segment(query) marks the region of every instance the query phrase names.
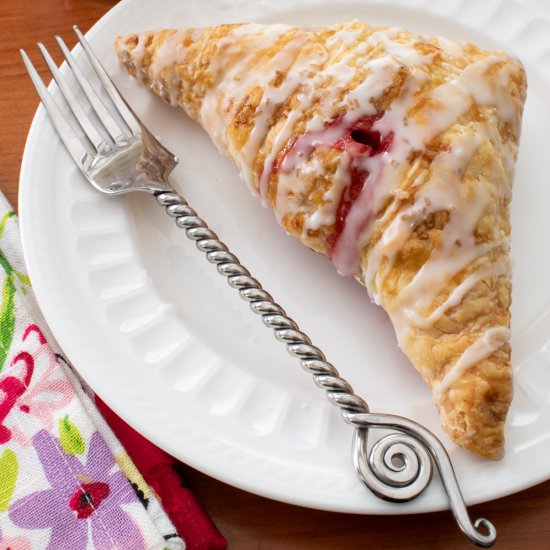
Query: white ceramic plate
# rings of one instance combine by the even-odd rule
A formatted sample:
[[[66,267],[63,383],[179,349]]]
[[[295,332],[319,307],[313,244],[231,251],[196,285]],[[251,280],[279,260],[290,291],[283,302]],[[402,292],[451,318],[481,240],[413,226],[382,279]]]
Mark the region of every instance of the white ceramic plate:
[[[550,477],[550,261],[545,240],[550,231],[547,147],[550,140],[550,9],[541,2],[459,0],[446,2],[421,0],[393,2],[306,2],[296,9],[294,1],[203,0],[199,2],[124,0],[96,24],[88,38],[136,112],[182,161],[172,178],[178,188],[351,383],[375,411],[395,413],[412,418],[436,432],[447,445],[468,504],[518,491]],[[339,277],[327,260],[308,251],[278,228],[271,212],[261,208],[239,179],[231,163],[220,157],[202,130],[179,112],[144,90],[117,67],[112,44],[116,34],[162,27],[195,26],[241,21],[320,24],[355,19],[473,41],[487,48],[502,48],[524,59],[530,84],[512,212],[514,260],[513,337],[516,390],[508,422],[506,458],[498,463],[483,461],[452,445],[440,430],[430,394],[397,347],[391,326],[382,310],[371,304],[365,290],[352,280]],[[70,360],[92,387],[115,411],[156,444],[194,467],[240,488],[287,502],[328,510],[387,514],[432,511],[448,506],[438,480],[416,501],[400,506],[378,500],[357,480],[350,461],[351,430],[299,366],[149,196],[104,197],[82,180],[40,107],[30,130],[21,172],[20,211],[24,250],[38,300],[54,333]]]

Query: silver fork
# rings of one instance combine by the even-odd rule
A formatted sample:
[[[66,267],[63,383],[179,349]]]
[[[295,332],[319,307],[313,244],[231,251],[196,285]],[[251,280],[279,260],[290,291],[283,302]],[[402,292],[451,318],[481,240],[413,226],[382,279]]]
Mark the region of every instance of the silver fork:
[[[355,426],[352,450],[353,463],[359,479],[378,497],[395,502],[409,501],[420,495],[432,480],[432,461],[436,465],[448,496],[452,512],[460,528],[471,541],[482,547],[491,547],[496,540],[496,529],[485,517],[471,522],[448,454],[436,436],[422,426],[408,419],[394,415],[371,413],[363,399],[355,395],[352,388],[297,325],[250,274],[207,225],[169,183],[168,176],[177,164],[177,158],[160,143],[143,124],[118,91],[77,26],[74,30],[99,83],[110,99],[108,108],[88,80],[61,38],[56,40],[80,89],[74,93],[43,44],[38,46],[72,115],[66,117],[48,91],[26,53],[21,50],[24,63],[43,104],[64,145],[86,179],[98,190],[109,195],[118,195],[133,191],[141,191],[153,195],[175,222],[216,267],[218,271],[273,331],[275,336],[312,376],[316,385],[325,390],[329,401],[339,408],[345,421]],[[368,431],[373,428],[389,429],[395,432],[381,438],[368,450]],[[88,103],[88,111],[95,113],[91,118],[82,106],[82,100]],[[71,118],[77,122],[76,130]]]

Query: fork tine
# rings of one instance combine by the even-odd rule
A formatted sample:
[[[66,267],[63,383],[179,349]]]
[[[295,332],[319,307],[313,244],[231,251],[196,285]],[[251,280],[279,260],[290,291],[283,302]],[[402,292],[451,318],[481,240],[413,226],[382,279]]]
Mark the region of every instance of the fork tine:
[[[141,122],[137,116],[123,98],[114,84],[106,71],[95,55],[93,51],[87,42],[84,36],[76,25],[72,27],[77,35],[79,41],[87,56],[90,63],[94,69],[117,110],[123,120],[127,125],[129,130],[134,134],[141,132]]]
[[[57,67],[48,51],[42,43],[38,43],[38,47],[60,90],[81,128],[98,152],[104,140],[95,127],[72,92],[65,79]]]
[[[112,116],[108,109],[103,102],[94,89],[87,80],[78,64],[71,53],[63,40],[60,36],[55,36],[57,43],[61,50],[75,77],[98,117],[100,122],[106,131],[115,142],[121,137],[121,132],[124,133],[126,129],[121,127]]]
[[[85,146],[83,142],[75,132],[56,103],[51,96],[42,80],[25,51],[21,49],[20,53],[28,73],[43,104],[52,122],[68,151],[80,168],[81,164],[81,159],[86,152],[91,153],[89,146]]]

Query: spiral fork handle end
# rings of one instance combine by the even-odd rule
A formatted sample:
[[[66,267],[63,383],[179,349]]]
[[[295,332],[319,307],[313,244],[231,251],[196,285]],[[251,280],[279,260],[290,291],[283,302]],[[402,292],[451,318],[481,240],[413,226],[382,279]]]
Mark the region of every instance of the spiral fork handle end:
[[[433,466],[435,464],[448,497],[452,513],[462,532],[476,545],[486,548],[493,546],[496,541],[497,532],[493,524],[485,518],[479,518],[472,523],[470,518],[451,462],[445,447],[433,433],[415,422],[408,419],[393,415],[369,413],[357,413],[343,411],[344,420],[355,426],[352,454],[354,467],[359,478],[377,497],[393,502],[403,502],[413,500],[425,490],[431,481]],[[374,428],[390,430],[394,432],[384,436],[368,448],[368,432]]]

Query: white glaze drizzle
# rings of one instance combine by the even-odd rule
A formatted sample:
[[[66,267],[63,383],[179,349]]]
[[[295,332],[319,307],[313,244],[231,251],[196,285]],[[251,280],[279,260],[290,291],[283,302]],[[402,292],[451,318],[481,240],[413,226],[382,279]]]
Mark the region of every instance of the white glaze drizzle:
[[[345,102],[352,105],[351,112],[356,116],[362,116],[377,113],[371,101],[382,96],[384,92],[395,80],[401,66],[400,62],[389,56],[382,57],[370,60],[366,63],[367,73],[364,80],[354,89],[347,93],[343,100]]]
[[[279,175],[277,195],[274,207],[278,219],[294,211],[286,209],[291,206],[283,190],[290,188],[289,183],[280,181],[286,178],[293,182],[297,180],[292,172],[299,169],[302,174],[315,175],[313,170],[304,168],[309,161],[309,154],[314,147],[322,144],[318,141],[320,133],[341,107],[342,102],[337,101],[338,96],[355,75],[355,69],[348,64],[365,49],[365,45],[360,43],[348,53],[347,48],[360,34],[356,31],[344,30],[337,31],[329,40],[327,46],[332,46],[332,58],[338,57],[343,51],[347,53],[336,62],[332,61],[323,71],[313,72],[309,78],[304,81],[299,103],[275,139],[270,151],[266,156],[260,181],[261,195],[265,196],[269,176],[276,156],[292,136],[295,121],[299,120],[317,97],[323,98],[318,104],[318,113],[308,121],[304,133],[307,138],[300,143],[285,160],[282,171]],[[329,133],[334,141],[341,136],[341,129],[335,129]],[[294,79],[294,68],[287,74],[287,78]],[[331,83],[327,91],[324,86],[327,82]],[[333,206],[334,216],[338,201]],[[326,52],[321,59],[326,62]],[[323,139],[326,145],[333,143]],[[291,201],[298,207],[298,201]],[[341,43],[340,49],[337,43]]]
[[[307,123],[303,136],[285,159],[279,173],[279,185],[275,207],[278,217],[291,212],[284,190],[290,187],[283,180],[287,178],[294,180],[293,172],[300,171],[302,175],[315,176],[316,172],[306,168],[312,160],[310,156],[313,149],[321,147],[329,147],[342,137],[349,123],[359,118],[377,113],[371,101],[378,98],[393,82],[400,67],[399,63],[388,56],[366,62],[367,73],[363,82],[353,90],[345,95],[341,102],[336,102],[336,98],[341,91],[340,86],[332,86],[329,93],[323,99],[320,112]],[[349,179],[349,173],[343,172],[343,166],[349,167],[350,156],[343,150],[338,166],[336,180],[324,196],[324,202],[319,213],[315,212],[305,220],[304,231],[320,228],[319,222],[322,218],[329,226],[334,222],[339,201],[342,191]],[[346,73],[351,67],[346,63],[351,56],[347,56],[329,70],[315,76],[310,86],[314,90],[318,90],[322,78]],[[365,166],[371,174],[371,181],[375,181],[375,176],[388,159],[386,155],[365,159]],[[342,103],[349,106],[348,113],[339,124],[327,128],[325,124],[332,119]],[[264,174],[268,174],[273,160],[273,154],[265,160]],[[312,95],[302,103],[304,109],[308,107],[312,100]],[[284,143],[288,140],[287,134],[283,134]],[[296,209],[301,205],[296,200]],[[272,151],[281,150],[274,146]],[[302,108],[297,111],[301,117]],[[321,166],[317,173],[322,174]],[[292,131],[292,125],[287,130]]]
[[[397,213],[371,252],[365,278],[374,300],[380,304],[382,296],[377,292],[390,272],[396,256],[410,237],[415,227],[437,211],[448,211],[450,216],[439,244],[422,267],[407,286],[401,289],[392,308],[392,318],[399,344],[403,346],[405,339],[414,336],[413,326],[428,330],[450,309],[460,304],[468,292],[482,281],[510,275],[510,263],[508,259],[501,259],[494,263],[489,262],[470,273],[457,285],[440,305],[431,311],[432,305],[439,294],[456,274],[465,269],[474,261],[496,247],[509,247],[509,240],[504,234],[490,243],[476,243],[474,233],[477,222],[493,197],[501,196],[506,177],[494,182],[492,189],[482,184],[474,189],[473,195],[466,195],[460,184],[460,180],[470,161],[483,141],[489,141],[485,125],[477,124],[455,136],[450,148],[437,156],[432,163],[429,177],[417,182],[415,202],[405,208],[393,207],[387,218]],[[485,332],[475,343],[468,347],[442,380],[434,385],[433,390],[436,400],[470,368],[490,355],[508,340],[510,330],[506,327],[493,327]],[[383,257],[385,261],[384,269],[379,268]]]
[[[375,303],[381,304],[381,296],[377,289],[382,287],[385,278],[391,270],[396,256],[411,236],[415,227],[434,213],[441,210],[452,211],[462,204],[464,209],[464,200],[461,194],[460,179],[469,162],[483,139],[483,127],[472,128],[468,131],[455,136],[451,149],[440,153],[432,162],[429,175],[417,183],[418,189],[413,186],[412,192],[415,192],[415,201],[403,209],[399,201],[395,201],[393,209],[386,214],[385,219],[393,215],[396,209],[401,210],[387,226],[380,239],[371,251],[367,267],[364,271],[365,283]],[[461,239],[461,245],[466,244],[469,235],[473,235],[477,218],[469,226],[464,223],[462,227],[465,238]],[[384,270],[379,268],[384,258],[385,262]],[[455,218],[460,216],[460,212],[453,212]],[[418,165],[418,161],[410,169],[415,170]],[[388,223],[383,218],[380,223]]]
[[[270,127],[268,123],[278,105],[285,101],[287,97],[297,89],[307,73],[315,65],[319,63],[318,59],[311,60],[303,56],[299,62],[299,52],[306,42],[306,37],[299,34],[292,39],[275,55],[271,58],[264,68],[254,71],[246,78],[239,78],[239,85],[232,88],[226,88],[228,98],[236,98],[235,104],[239,105],[241,99],[255,87],[263,88],[263,94],[261,102],[255,114],[253,128],[245,145],[239,150],[233,150],[233,157],[250,188],[256,190],[256,176],[252,171],[251,166],[259,147],[263,143]],[[278,71],[289,73],[280,86],[276,87],[269,85]],[[228,121],[233,118],[233,112]],[[266,195],[261,192],[262,196]],[[292,67],[292,71],[288,70]]]
[[[466,371],[491,355],[509,340],[510,333],[508,328],[504,327],[493,327],[486,330],[474,343],[464,350],[462,354],[456,362],[439,382],[434,383],[432,390],[435,400],[439,401],[445,391],[449,390],[452,385],[461,378]]]
[[[166,94],[169,100],[172,105],[177,105],[177,99],[179,88],[179,79],[177,74],[172,75],[171,79],[167,81],[167,89],[162,86],[161,77],[162,72],[165,68],[177,63],[181,56],[183,48],[182,40],[186,31],[176,31],[167,37],[161,46],[156,50],[149,69],[149,76],[152,82],[157,84],[160,92]]]
[[[477,186],[469,196],[460,184],[460,180],[472,157],[483,141],[488,141],[485,125],[477,124],[455,136],[450,149],[438,155],[432,163],[428,179],[417,183],[421,186],[416,192],[414,203],[398,211],[371,252],[364,278],[375,303],[381,303],[380,289],[391,270],[395,258],[412,234],[414,228],[435,212],[444,210],[451,213],[441,241],[424,265],[407,287],[401,289],[395,308],[394,323],[399,343],[403,342],[411,331],[411,324],[427,328],[439,318],[439,312],[433,316],[426,313],[439,293],[455,274],[466,268],[474,260],[496,247],[509,247],[509,239],[504,235],[497,235],[492,243],[475,243],[474,233],[478,220],[492,199],[501,196],[506,177],[494,182],[491,189],[484,185]],[[487,277],[509,274],[509,270],[501,272],[501,266],[488,267]],[[449,300],[455,305],[454,300],[476,278],[472,278]],[[395,206],[390,216],[400,207]],[[380,268],[383,259],[384,267]]]
[[[315,171],[307,167],[312,150],[318,147],[328,147],[342,136],[348,123],[363,116],[376,114],[372,101],[378,98],[393,83],[401,66],[400,62],[390,55],[368,60],[365,55],[370,47],[376,45],[368,41],[359,41],[350,49],[350,44],[357,40],[360,33],[345,27],[336,32],[328,41],[332,47],[331,55],[333,60],[321,72],[313,73],[305,85],[299,106],[291,114],[292,119],[299,119],[311,104],[316,96],[321,93],[322,100],[317,105],[317,114],[309,120],[297,145],[285,159],[279,177],[276,201],[274,207],[278,219],[282,220],[285,214],[290,214],[300,208],[300,201],[296,200],[307,188],[306,182],[300,184],[296,175],[297,170],[302,176],[315,177]],[[285,124],[284,128],[276,138],[270,152],[266,157],[260,183],[261,194],[265,196],[267,181],[276,155],[292,135],[293,124]],[[323,208],[323,218],[334,221],[340,197],[328,192]],[[357,71],[352,64],[366,68],[365,80],[353,90],[349,91],[350,84]],[[335,114],[342,111],[343,105],[348,112],[342,124],[327,128],[326,124],[334,119]],[[369,161],[372,165],[372,173],[379,172],[386,159],[373,158]],[[320,217],[314,215],[313,221],[306,217],[304,231],[317,228]],[[290,201],[286,191],[292,189],[292,185],[299,185],[299,192],[291,194]],[[328,90],[322,86],[330,79]],[[417,53],[413,47],[409,46],[413,55]],[[348,153],[344,151],[341,156],[346,157]],[[292,69],[287,77],[292,77]],[[400,44],[403,49],[408,45]],[[342,161],[349,164],[349,159]]]
[[[431,99],[417,116],[422,118],[414,120],[407,116],[407,112],[414,104],[415,96],[427,79],[427,75],[422,70],[413,72],[404,91],[373,127],[383,135],[393,132],[394,136],[390,152],[391,162],[386,162],[386,166],[392,168],[383,170],[373,192],[366,184],[361,193],[367,195],[364,201],[361,196],[352,206],[347,221],[332,258],[339,271],[348,276],[357,270],[363,243],[368,240],[373,228],[373,221],[365,223],[370,216],[369,210],[356,214],[354,210],[363,208],[367,199],[371,198],[371,210],[377,211],[388,199],[392,191],[398,187],[402,176],[400,168],[413,151],[422,151],[431,140],[458,120],[461,115],[466,112],[474,101],[479,105],[495,105],[498,111],[503,110],[505,115],[514,118],[510,122],[519,124],[519,109],[498,104],[505,103],[506,93],[500,89],[507,80],[503,77],[493,82],[494,86],[489,86],[485,73],[494,65],[499,65],[504,59],[498,56],[491,56],[469,66],[453,80],[434,89],[429,95]],[[501,70],[509,75],[511,69],[510,64],[505,64]],[[372,157],[380,162],[384,162],[383,156]],[[367,238],[355,238],[362,233],[366,234]],[[490,93],[491,89],[498,89],[498,92]],[[508,103],[514,104],[508,97]]]
[[[436,308],[426,317],[420,315],[416,309],[409,309],[405,310],[405,314],[409,317],[411,323],[419,327],[426,329],[431,327],[450,309],[460,304],[466,294],[482,281],[503,276],[510,276],[511,267],[509,261],[502,261],[489,265],[474,272],[469,275],[457,286],[453,290],[441,305]]]
[[[399,40],[401,29],[395,27],[373,33],[368,39],[368,42],[374,45],[378,44],[382,45],[386,53],[393,56],[402,63],[408,66],[414,66],[418,67],[431,62],[433,59],[433,54],[422,55],[414,46],[415,42],[411,43],[404,42]]]
[[[138,35],[138,41],[136,45],[131,52],[131,56],[134,62],[134,65],[136,69],[136,76],[139,80],[143,82],[145,74],[144,69],[143,59],[145,54],[145,45],[150,35],[149,33],[145,33]],[[125,45],[122,41],[119,45],[120,50],[124,50]]]
[[[269,122],[277,107],[283,102],[296,90],[307,75],[309,70],[320,64],[316,58],[313,62],[305,58],[297,59],[294,67],[290,78],[287,76],[279,87],[269,87],[264,91],[261,101],[256,110],[254,118],[254,125],[251,133],[246,143],[241,150],[244,160],[248,163],[252,163],[260,147],[264,141],[270,128]],[[292,113],[294,121],[300,110],[294,110]],[[308,99],[301,93],[300,103]],[[281,68],[281,70],[288,70],[288,66]]]
[[[327,39],[327,46],[330,50],[334,47],[338,47],[339,43],[343,44],[347,46],[354,43],[358,39],[360,35],[360,31],[356,30],[340,30]]]
[[[299,108],[293,110],[287,118],[283,126],[275,138],[271,150],[266,156],[259,184],[263,194],[261,192],[262,200],[264,201],[270,171],[271,171],[277,152],[281,150],[291,137],[296,123],[302,116],[304,110],[310,106],[312,99],[312,95],[304,92],[298,95],[299,104]],[[286,178],[281,172],[277,189],[277,193],[276,204],[281,206],[273,210],[280,224],[285,213],[296,211],[302,201],[297,201],[307,189],[307,179],[304,177],[296,177],[297,174],[290,178]],[[309,163],[309,166],[304,166],[301,171],[301,176],[303,176],[319,173],[322,169],[317,163]],[[309,88],[309,82],[305,85]]]
[[[332,183],[323,196],[323,205],[317,208],[313,214],[307,218],[305,225],[304,230],[316,230],[323,226],[329,226],[335,223],[335,210],[334,205],[337,205],[343,191],[349,180],[349,169],[350,159],[348,154],[342,154],[339,159],[335,172],[332,178]],[[319,167],[320,171],[323,168]]]
[[[439,211],[449,211],[449,219],[438,243],[428,259],[407,286],[401,289],[394,305],[392,317],[400,346],[411,333],[412,325],[429,328],[447,308],[433,315],[427,313],[436,298],[457,273],[465,269],[474,261],[496,247],[509,247],[509,239],[504,235],[496,235],[494,241],[487,243],[477,243],[474,232],[478,221],[493,198],[499,196],[498,180],[492,188],[482,184],[469,191],[460,185],[460,178],[482,141],[487,139],[483,126],[478,124],[456,136],[450,150],[444,152],[434,159],[428,178],[416,192],[414,203],[399,211],[371,251],[367,268],[364,273],[365,281],[375,302],[381,304],[380,289],[391,270],[396,256],[411,236],[415,227],[427,219],[432,214]],[[474,282],[473,278],[456,292],[447,305],[458,305],[453,301]],[[487,277],[500,273],[500,266],[488,267]],[[384,258],[384,269],[379,268]]]
[[[256,57],[259,51],[266,50],[292,28],[287,25],[279,24],[266,26],[255,24],[248,24],[235,27],[226,37],[218,41],[218,54],[213,60],[209,69],[216,76],[216,80],[205,94],[201,110],[201,122],[220,151],[236,159],[241,175],[252,191],[256,192],[250,167],[245,164],[239,154],[232,146],[227,138],[227,129],[234,116],[234,109],[238,107],[244,98],[244,94],[253,86],[266,86],[275,75],[276,66],[270,66],[272,73],[261,67],[249,67],[250,61]],[[279,52],[280,56],[292,55],[292,46],[287,45],[284,52]],[[226,61],[237,57],[239,61],[227,66]],[[232,101],[234,108],[229,108]]]
[[[464,50],[463,45],[456,41],[445,37],[438,36],[433,39],[440,48],[445,51],[446,55],[453,57],[462,57]]]

